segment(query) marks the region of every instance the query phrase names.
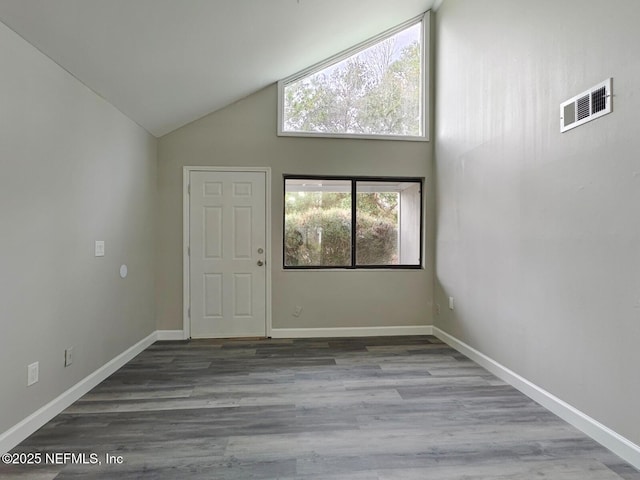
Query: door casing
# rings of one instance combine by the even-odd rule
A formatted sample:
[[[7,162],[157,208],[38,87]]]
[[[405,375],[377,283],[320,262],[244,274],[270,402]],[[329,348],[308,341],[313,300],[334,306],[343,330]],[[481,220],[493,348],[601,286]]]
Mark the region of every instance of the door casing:
[[[260,172],[265,174],[265,190],[266,194],[265,209],[266,242],[265,247],[266,289],[265,308],[266,336],[271,338],[272,328],[271,273],[271,222],[272,218],[271,199],[271,169],[267,167],[233,167],[183,166],[183,173],[183,339],[191,339],[190,324],[190,313],[191,295],[189,249],[190,237],[190,205],[189,182],[191,172]]]

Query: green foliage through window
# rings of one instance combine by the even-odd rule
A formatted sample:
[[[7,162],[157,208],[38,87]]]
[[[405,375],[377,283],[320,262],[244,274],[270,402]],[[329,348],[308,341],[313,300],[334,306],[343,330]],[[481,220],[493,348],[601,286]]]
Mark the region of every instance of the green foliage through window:
[[[323,63],[305,76],[289,81],[284,79],[280,98],[282,113],[281,134],[304,134],[405,137],[417,138],[424,136],[424,101],[423,96],[425,71],[422,52],[423,20],[393,32],[383,39],[346,58],[339,57],[337,61]]]
[[[340,180],[305,178],[286,178],[285,183],[284,255],[284,267],[339,267],[420,265],[421,184],[419,180],[402,181],[390,180]],[[356,200],[354,212],[352,199],[355,191]],[[355,262],[352,256],[355,249]]]

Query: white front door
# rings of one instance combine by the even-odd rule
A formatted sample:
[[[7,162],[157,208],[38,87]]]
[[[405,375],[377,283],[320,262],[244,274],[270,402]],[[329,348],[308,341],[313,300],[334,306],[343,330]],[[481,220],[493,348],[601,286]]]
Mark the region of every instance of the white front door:
[[[190,171],[189,219],[190,263],[190,330],[192,338],[216,338],[266,336],[266,172]]]

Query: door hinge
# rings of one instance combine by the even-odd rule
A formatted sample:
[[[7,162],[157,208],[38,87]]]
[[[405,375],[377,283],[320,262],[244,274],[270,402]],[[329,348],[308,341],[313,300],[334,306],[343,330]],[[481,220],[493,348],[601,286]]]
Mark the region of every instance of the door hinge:
[[[190,312],[190,307],[188,307],[188,317],[189,319],[191,315]]]
[[[188,192],[189,196],[191,192],[191,187],[189,183],[188,185],[188,189],[187,187]]]
[[[187,253],[189,257],[190,255],[190,246],[188,246],[188,250]]]

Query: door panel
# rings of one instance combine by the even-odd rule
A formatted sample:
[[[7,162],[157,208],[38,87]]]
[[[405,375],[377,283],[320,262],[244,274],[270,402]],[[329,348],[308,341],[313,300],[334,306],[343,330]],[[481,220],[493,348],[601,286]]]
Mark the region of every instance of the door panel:
[[[234,207],[233,212],[233,237],[232,241],[233,249],[233,258],[237,260],[252,258],[252,236],[253,213],[251,207]]]
[[[195,338],[216,338],[266,335],[266,270],[264,266],[266,246],[266,175],[262,172],[215,172],[191,171],[190,176],[191,194],[189,199],[190,227],[190,270],[191,336]]]
[[[204,254],[206,259],[220,259],[222,255],[222,247],[223,243],[222,236],[222,226],[223,212],[221,207],[204,207],[204,224],[202,229],[204,236],[203,241],[205,246],[205,250]]]

